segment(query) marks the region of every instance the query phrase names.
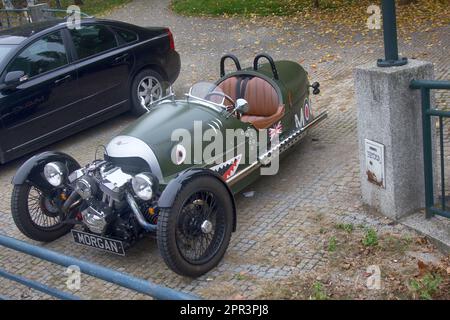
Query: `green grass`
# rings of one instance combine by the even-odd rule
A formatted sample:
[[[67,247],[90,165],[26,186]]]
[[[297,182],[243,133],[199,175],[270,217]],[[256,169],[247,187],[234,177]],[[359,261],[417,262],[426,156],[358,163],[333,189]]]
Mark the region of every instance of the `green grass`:
[[[348,233],[349,233],[353,232],[354,228],[354,225],[352,224],[346,224],[340,223],[336,225],[336,227],[337,229],[342,230]]]
[[[383,250],[399,253],[397,254],[403,254],[408,250],[411,245],[413,241],[410,237],[398,237],[390,235],[389,235],[385,237],[380,241],[380,246],[381,246]]]
[[[370,228],[368,228],[362,241],[363,245],[367,247],[373,247],[378,245],[378,237],[377,233],[374,229]]]
[[[281,16],[291,15],[295,13],[312,7],[313,1],[309,0],[224,0],[220,1],[214,0],[172,0],[172,7],[175,12],[187,15],[221,15],[225,14],[232,15],[236,14],[243,15],[247,15],[254,14],[264,16],[274,15]],[[353,2],[357,2],[354,0],[320,0],[320,7],[323,9],[332,9]]]
[[[311,299],[318,300],[327,300],[328,298],[328,296],[324,287],[322,283],[317,281],[313,284],[312,290],[312,294]]]
[[[328,251],[330,252],[334,252],[336,251],[337,243],[336,236],[335,238],[334,236],[330,238],[328,245]]]
[[[248,0],[244,1],[240,0],[216,1],[210,0],[174,0],[172,3],[172,7],[175,12],[188,15],[211,15],[234,14],[242,14],[246,15],[251,14],[256,14],[264,16],[273,14],[278,15],[285,15],[291,13],[292,8],[283,7],[281,0]]]
[[[239,273],[235,275],[235,279],[239,281],[250,280],[252,277],[250,275],[243,273]]]
[[[442,281],[442,279],[439,275],[435,275],[430,273],[426,273],[421,279],[414,279],[410,281],[410,286],[413,292],[417,294],[421,299],[427,300],[431,300],[436,292],[437,292]]]

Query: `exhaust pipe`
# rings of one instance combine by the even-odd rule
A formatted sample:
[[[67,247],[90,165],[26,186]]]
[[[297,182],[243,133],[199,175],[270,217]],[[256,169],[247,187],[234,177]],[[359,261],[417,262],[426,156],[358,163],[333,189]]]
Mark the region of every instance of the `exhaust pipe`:
[[[77,204],[81,197],[80,196],[75,190],[74,192],[72,192],[68,199],[65,202],[62,208],[63,213],[66,214],[68,213],[70,209],[71,209]]]
[[[152,232],[156,232],[157,228],[157,226],[149,223],[146,221],[139,208],[139,207],[134,199],[134,198],[127,190],[126,192],[126,196],[127,202],[131,208],[133,213],[141,227],[148,231]]]

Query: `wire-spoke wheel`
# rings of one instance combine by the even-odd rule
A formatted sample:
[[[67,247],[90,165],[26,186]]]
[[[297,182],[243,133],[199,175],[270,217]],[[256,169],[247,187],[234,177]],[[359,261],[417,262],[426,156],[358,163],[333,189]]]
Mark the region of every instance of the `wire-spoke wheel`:
[[[228,246],[231,236],[233,221],[233,205],[226,187],[214,177],[202,176],[192,180],[185,185],[177,197],[171,209],[161,210],[158,222],[158,245],[164,259],[170,268],[179,274],[192,277],[200,276],[215,267],[221,260]]]
[[[60,223],[60,219],[57,206],[55,205],[53,201],[44,196],[40,190],[34,187],[31,187],[28,196],[28,210],[31,220],[35,226],[44,230],[48,229],[52,229]]]
[[[218,207],[215,195],[208,191],[203,190],[193,194],[191,197],[186,200],[182,207],[181,212],[176,230],[176,238],[178,250],[185,260],[193,264],[202,264],[210,260],[217,252],[220,246],[223,241],[225,229],[225,217],[223,213],[223,208]]]
[[[162,76],[156,72],[149,69],[147,69],[142,71],[134,78],[132,86],[132,112],[136,115],[142,115],[148,110],[142,106],[142,100],[144,100],[147,107],[153,102],[163,97],[166,89]]]
[[[62,223],[59,209],[54,200],[45,196],[42,191],[35,187],[27,184],[14,186],[11,202],[12,214],[15,223],[22,233],[33,240],[46,242],[53,241],[69,232],[73,226]]]

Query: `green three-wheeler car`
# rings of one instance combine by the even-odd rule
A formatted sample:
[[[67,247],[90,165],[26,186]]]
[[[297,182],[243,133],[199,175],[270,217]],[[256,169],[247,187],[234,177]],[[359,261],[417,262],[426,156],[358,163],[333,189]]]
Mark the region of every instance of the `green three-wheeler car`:
[[[215,267],[221,260],[228,246],[232,233],[236,228],[236,208],[234,196],[261,175],[276,173],[280,156],[298,143],[311,128],[327,117],[326,113],[315,115],[311,107],[310,92],[319,94],[319,83],[310,84],[307,73],[299,64],[289,61],[274,61],[269,55],[261,54],[256,57],[252,68],[242,69],[237,58],[231,55],[224,56],[221,61],[221,78],[215,83],[199,83],[193,86],[182,100],[177,100],[171,89],[168,95],[147,105],[148,112],[110,141],[104,149],[104,156],[82,167],[72,156],[58,152],[45,152],[29,159],[18,171],[13,180],[12,212],[15,223],[26,236],[38,241],[50,242],[72,231],[74,242],[113,253],[123,255],[131,245],[148,233],[156,234],[159,249],[167,265],[175,272],[190,277],[200,276]],[[224,69],[227,58],[234,61],[237,71],[226,74]],[[269,60],[267,64],[261,64],[261,59]]]

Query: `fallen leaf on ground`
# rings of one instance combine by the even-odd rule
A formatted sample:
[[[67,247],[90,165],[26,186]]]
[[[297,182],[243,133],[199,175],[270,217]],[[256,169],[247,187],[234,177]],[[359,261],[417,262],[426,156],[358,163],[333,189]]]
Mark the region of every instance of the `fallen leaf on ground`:
[[[425,274],[428,270],[429,269],[427,264],[420,260],[419,260],[417,264],[418,264],[419,271],[419,275],[418,275],[419,277]]]

